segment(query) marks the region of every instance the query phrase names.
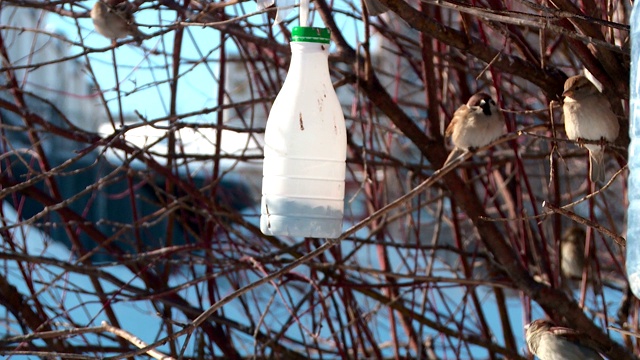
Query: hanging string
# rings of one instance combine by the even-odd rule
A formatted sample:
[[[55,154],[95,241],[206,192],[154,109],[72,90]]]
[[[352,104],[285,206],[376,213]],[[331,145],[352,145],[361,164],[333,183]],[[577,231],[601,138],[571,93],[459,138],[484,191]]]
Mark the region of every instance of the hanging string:
[[[295,4],[295,0],[256,0],[257,4],[257,10],[262,10],[275,4],[277,5],[277,10],[276,17],[274,21],[273,26],[275,26],[282,22],[296,6]],[[299,16],[300,26],[309,26],[309,8],[310,0],[301,0],[300,5],[300,12]]]
[[[308,20],[309,14],[309,0],[300,0],[299,18],[299,22],[300,22],[299,26],[305,27],[309,26]]]

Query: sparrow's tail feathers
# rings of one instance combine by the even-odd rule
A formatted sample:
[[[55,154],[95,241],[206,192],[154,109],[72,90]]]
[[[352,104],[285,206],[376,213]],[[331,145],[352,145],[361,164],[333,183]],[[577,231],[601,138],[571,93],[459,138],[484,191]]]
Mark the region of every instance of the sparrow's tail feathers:
[[[590,151],[590,178],[592,182],[596,182],[600,183],[604,182],[605,178],[605,168],[604,155],[604,151]]]
[[[137,45],[141,45],[143,40],[147,37],[144,33],[140,32],[138,29],[134,29],[136,30],[132,31],[132,35],[137,44]]]
[[[364,3],[370,16],[376,16],[384,13],[388,11],[388,8],[377,0],[364,0]]]
[[[451,152],[442,167],[444,168],[445,167],[456,160],[467,152],[467,150],[461,149],[457,147],[455,147]]]

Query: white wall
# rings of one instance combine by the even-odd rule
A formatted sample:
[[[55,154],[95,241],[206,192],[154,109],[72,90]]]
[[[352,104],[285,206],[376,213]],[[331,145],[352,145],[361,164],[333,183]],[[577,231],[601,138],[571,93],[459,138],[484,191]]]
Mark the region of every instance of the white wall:
[[[69,60],[64,62],[54,63],[36,68],[20,69],[15,71],[18,83],[25,91],[31,92],[52,102],[66,115],[73,124],[86,130],[95,131],[98,127],[99,120],[94,115],[95,111],[96,98],[90,97],[88,80],[83,70],[84,66],[79,60]],[[50,62],[70,55],[70,46],[65,41],[48,35],[57,31],[47,21],[47,13],[38,9],[24,8],[0,5],[0,30],[7,49],[10,63],[14,66],[26,66]]]

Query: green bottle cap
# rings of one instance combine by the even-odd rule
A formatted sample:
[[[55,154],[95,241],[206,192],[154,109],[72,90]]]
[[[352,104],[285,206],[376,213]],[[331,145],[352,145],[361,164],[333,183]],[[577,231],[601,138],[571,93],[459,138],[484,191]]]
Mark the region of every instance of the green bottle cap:
[[[309,42],[329,44],[330,42],[330,33],[329,29],[325,28],[307,27],[300,27],[298,26],[293,28],[292,35],[292,42]]]

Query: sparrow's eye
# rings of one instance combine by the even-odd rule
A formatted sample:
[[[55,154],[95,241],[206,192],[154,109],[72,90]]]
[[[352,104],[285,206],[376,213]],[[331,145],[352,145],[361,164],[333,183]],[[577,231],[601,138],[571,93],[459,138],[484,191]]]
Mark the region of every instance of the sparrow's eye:
[[[579,90],[585,88],[587,84],[583,83],[578,84],[575,88],[577,89],[575,90]]]

